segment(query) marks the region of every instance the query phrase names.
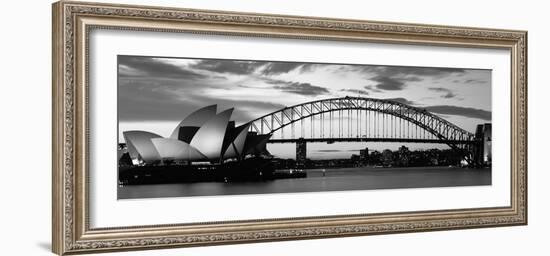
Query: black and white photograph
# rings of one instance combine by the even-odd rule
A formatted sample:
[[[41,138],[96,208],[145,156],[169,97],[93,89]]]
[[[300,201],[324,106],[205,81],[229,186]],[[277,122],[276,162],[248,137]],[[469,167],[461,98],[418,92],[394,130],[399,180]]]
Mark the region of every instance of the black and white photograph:
[[[393,66],[386,65],[297,62],[118,55],[118,199],[122,199],[336,191],[474,186],[491,186],[491,149],[491,70],[450,67]]]

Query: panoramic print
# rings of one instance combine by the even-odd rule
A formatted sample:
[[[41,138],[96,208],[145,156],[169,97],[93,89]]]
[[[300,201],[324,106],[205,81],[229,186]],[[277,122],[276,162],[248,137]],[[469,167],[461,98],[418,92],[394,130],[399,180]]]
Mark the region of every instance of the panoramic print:
[[[283,193],[469,186],[491,185],[491,70],[459,68],[369,65],[248,60],[208,59],[120,55],[118,59],[118,199]]]

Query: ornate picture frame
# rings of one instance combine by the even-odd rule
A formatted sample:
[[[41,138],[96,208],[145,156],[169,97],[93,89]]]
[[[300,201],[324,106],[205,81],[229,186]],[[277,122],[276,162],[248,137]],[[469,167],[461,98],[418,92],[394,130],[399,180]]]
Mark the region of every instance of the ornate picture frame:
[[[527,31],[474,28],[337,19],[199,10],[62,1],[53,4],[53,71],[52,92],[53,99],[52,168],[53,227],[52,244],[53,251],[59,255],[80,253],[241,243],[397,233],[520,225],[527,225]],[[98,29],[179,33],[187,33],[252,37],[377,43],[388,44],[457,47],[488,49],[502,49],[510,51],[510,102],[511,106],[510,141],[510,205],[478,208],[338,215],[312,216],[193,223],[95,228],[90,227],[89,132],[89,59],[90,32]]]

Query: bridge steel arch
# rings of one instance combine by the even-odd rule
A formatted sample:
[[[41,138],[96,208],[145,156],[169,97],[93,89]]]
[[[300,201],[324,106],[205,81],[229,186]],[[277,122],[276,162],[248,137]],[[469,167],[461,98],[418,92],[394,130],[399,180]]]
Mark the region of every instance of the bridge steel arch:
[[[438,139],[443,141],[452,148],[456,149],[465,142],[475,142],[475,135],[423,109],[411,106],[394,100],[359,97],[343,97],[341,98],[332,98],[308,102],[284,108],[265,115],[250,122],[250,131],[262,134],[272,134],[281,129],[298,121],[331,112],[345,110],[361,110],[372,111],[391,115],[409,122],[425,130],[433,135]]]

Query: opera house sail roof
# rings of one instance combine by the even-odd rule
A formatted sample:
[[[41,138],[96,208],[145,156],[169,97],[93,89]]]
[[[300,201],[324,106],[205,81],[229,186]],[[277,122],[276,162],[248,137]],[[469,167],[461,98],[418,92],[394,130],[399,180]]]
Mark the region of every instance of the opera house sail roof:
[[[198,110],[189,115],[179,123],[170,136],[170,138],[175,139],[179,139],[180,131],[181,127],[188,130],[180,134],[183,136],[188,136],[192,137],[200,127],[210,119],[216,115],[217,107],[216,105],[211,105]],[[188,142],[190,141],[185,141]]]
[[[228,123],[232,113],[234,109],[230,109],[224,111],[210,119],[205,123],[199,129],[193,137],[190,144],[201,152],[210,159],[214,160],[222,158],[222,152],[223,142],[227,128]]]
[[[134,165],[145,165],[172,162],[202,162],[221,163],[227,159],[235,159],[240,160],[249,155],[268,154],[265,145],[271,135],[257,135],[249,131],[250,123],[245,124],[235,127],[235,122],[230,120],[234,108],[217,113],[217,105],[211,105],[200,109],[190,114],[179,123],[168,138],[152,133],[144,131],[124,131],[123,136],[127,146],[128,153]]]
[[[146,162],[152,162],[160,160],[160,156],[156,148],[152,143],[151,139],[156,138],[161,138],[161,136],[153,133],[142,131],[125,131],[123,134],[124,139],[125,139],[128,151],[133,163]]]

